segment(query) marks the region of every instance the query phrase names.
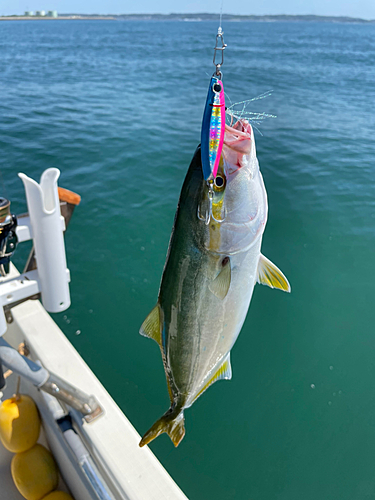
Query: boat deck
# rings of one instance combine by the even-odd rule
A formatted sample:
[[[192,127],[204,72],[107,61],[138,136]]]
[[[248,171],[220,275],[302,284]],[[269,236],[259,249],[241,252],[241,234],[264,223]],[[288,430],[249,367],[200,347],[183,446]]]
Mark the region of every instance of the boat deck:
[[[73,417],[82,439],[94,458],[101,473],[111,486],[113,497],[117,499],[142,500],[186,500],[186,497],[148,447],[139,448],[140,436],[108,393],[43,307],[39,301],[30,300],[11,309],[14,319],[4,337],[7,342],[16,348],[20,342],[25,342],[30,349],[32,359],[40,361],[43,366],[88,394],[94,394],[106,413],[90,423],[83,422],[79,414],[73,411]],[[21,387],[21,392],[28,392],[35,399],[42,417],[45,434],[50,448],[53,452],[63,477],[76,500],[84,500],[94,498],[87,490],[83,477],[40,391],[23,381]],[[22,498],[15,489],[10,476],[9,466],[11,455],[0,444],[0,500],[17,500]],[[15,376],[11,375],[5,394],[9,397],[14,391]]]
[[[11,466],[11,461],[14,455],[14,454],[5,449],[0,442],[0,500],[24,500],[24,497],[19,492],[14,484],[11,474],[10,468]],[[7,385],[3,392],[5,399],[12,397],[16,390],[17,380],[17,376],[13,374],[7,379]],[[48,442],[43,428],[41,428],[41,432],[39,437],[38,442],[48,448]],[[28,383],[21,382],[20,391],[22,393],[29,393],[31,389]],[[69,492],[69,490],[66,486],[60,474],[58,490]]]

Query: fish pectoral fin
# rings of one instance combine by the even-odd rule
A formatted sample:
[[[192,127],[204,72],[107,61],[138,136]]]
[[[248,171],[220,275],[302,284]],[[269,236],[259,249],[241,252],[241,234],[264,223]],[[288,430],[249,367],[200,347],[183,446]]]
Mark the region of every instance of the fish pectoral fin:
[[[285,276],[271,261],[261,254],[258,265],[258,274],[257,279],[258,283],[262,284],[267,285],[272,288],[276,288],[290,293],[291,289],[290,284]]]
[[[217,297],[222,300],[225,298],[229,290],[230,285],[231,281],[231,263],[229,257],[225,257],[222,262],[222,269],[213,281],[209,283],[209,288],[212,293]]]
[[[202,388],[194,398],[193,402],[210,387],[214,383],[219,380],[230,380],[232,377],[232,372],[230,360],[230,353],[228,353],[223,362],[215,372],[211,378],[206,382]]]
[[[144,336],[151,338],[157,342],[161,347],[162,343],[162,338],[160,322],[160,307],[158,303],[152,310],[146,318],[142,324],[139,333]]]

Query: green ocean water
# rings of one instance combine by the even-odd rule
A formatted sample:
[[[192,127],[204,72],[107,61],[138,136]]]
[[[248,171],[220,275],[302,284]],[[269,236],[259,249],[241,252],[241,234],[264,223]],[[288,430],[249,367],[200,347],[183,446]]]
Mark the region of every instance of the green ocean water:
[[[300,23],[229,23],[223,26],[228,47],[223,69],[225,89],[232,102],[242,101],[273,89],[273,96],[254,102],[250,110],[278,115],[260,125],[256,136],[258,157],[269,197],[269,218],[263,241],[263,253],[285,272],[293,288],[290,295],[257,285],[246,322],[232,353],[233,380],[215,384],[186,413],[186,437],[176,450],[166,435],[151,443],[151,449],[191,500],[362,500],[375,498],[375,262],[374,104],[375,92],[375,25]],[[155,304],[178,197],[189,162],[199,141],[202,115],[209,80],[216,24],[208,22],[120,22],[102,21],[22,22],[0,22],[0,188],[18,214],[26,209],[22,184],[16,174],[21,171],[37,179],[48,166],[61,169],[60,185],[83,196],[65,238],[71,278],[71,308],[53,318],[96,374],[141,435],[170,405],[158,346],[137,334],[141,322]],[[21,267],[28,250],[20,247],[14,261]]]

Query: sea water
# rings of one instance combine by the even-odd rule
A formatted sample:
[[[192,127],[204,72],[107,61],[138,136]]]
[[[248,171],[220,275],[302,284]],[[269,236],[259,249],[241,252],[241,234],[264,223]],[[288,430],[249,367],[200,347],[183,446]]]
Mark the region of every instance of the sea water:
[[[293,288],[290,295],[257,285],[247,319],[232,353],[233,380],[216,383],[186,413],[186,437],[176,450],[166,435],[150,444],[153,451],[189,498],[196,500],[323,500],[360,500],[375,497],[375,174],[374,112],[375,88],[375,25],[316,23],[224,23],[227,47],[223,69],[226,97],[235,103],[273,89],[273,96],[255,102],[247,109],[277,115],[261,124],[256,135],[257,152],[269,199],[269,219],[263,239],[263,253],[285,272]],[[16,174],[21,171],[37,179],[46,168],[57,167],[61,170],[60,185],[82,195],[65,238],[71,278],[71,309],[53,317],[141,435],[168,409],[169,401],[159,349],[154,342],[137,335],[142,321],[155,304],[179,192],[192,155],[199,141],[202,115],[209,82],[217,22],[18,21],[0,23],[0,194],[11,199],[16,214],[26,209],[22,184]],[[15,260],[20,268],[28,250],[19,247]]]

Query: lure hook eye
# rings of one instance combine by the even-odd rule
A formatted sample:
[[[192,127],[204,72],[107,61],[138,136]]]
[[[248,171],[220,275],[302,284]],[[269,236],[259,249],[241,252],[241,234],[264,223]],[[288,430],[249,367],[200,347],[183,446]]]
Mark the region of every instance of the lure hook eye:
[[[221,94],[220,93],[222,90],[222,86],[218,83],[214,83],[212,87],[213,92],[217,94]]]

